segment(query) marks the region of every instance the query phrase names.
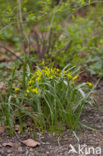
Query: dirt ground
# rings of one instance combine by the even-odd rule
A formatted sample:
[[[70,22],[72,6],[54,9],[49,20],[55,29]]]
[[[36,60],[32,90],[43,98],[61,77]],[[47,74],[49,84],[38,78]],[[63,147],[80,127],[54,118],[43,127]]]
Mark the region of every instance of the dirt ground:
[[[83,154],[79,154],[69,153],[70,148],[70,144],[72,145],[77,149],[78,144],[83,145],[87,145],[88,147],[92,146],[95,148],[99,146],[100,147],[102,151],[101,156],[102,156],[103,156],[103,81],[101,81],[97,87],[96,90],[99,96],[97,97],[98,105],[99,106],[91,106],[85,110],[81,118],[82,122],[87,123],[85,124],[96,129],[96,131],[81,127],[79,129],[77,133],[77,137],[78,136],[80,141],[78,142],[74,135],[70,132],[66,132],[64,136],[60,136],[56,134],[45,133],[47,134],[43,135],[43,134],[38,132],[37,135],[36,139],[39,143],[40,141],[40,146],[34,147],[36,148],[31,148],[24,145],[17,139],[17,135],[12,137],[6,132],[0,135],[0,156],[86,156]],[[18,135],[18,137],[22,140],[29,139],[27,138],[32,138],[32,134],[26,133],[22,134],[24,135]],[[3,146],[3,143],[10,143],[11,141],[12,145],[13,146]],[[97,156],[97,155],[98,154],[92,154],[92,153],[88,156]],[[101,155],[99,153],[98,156],[99,156]]]

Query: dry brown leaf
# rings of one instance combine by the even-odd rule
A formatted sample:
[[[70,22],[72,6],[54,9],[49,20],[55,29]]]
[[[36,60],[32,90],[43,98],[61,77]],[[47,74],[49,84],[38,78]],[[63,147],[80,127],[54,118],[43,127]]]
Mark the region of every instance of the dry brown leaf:
[[[36,114],[32,114],[34,117],[39,118],[39,115],[35,113]]]
[[[7,143],[5,143],[1,144],[5,147],[8,146],[13,147],[13,143],[11,142]]]
[[[16,149],[18,149],[19,145],[19,144],[16,143],[12,146]]]
[[[32,139],[28,139],[23,141],[22,142],[22,143],[29,147],[35,147],[39,145],[40,145],[40,143]]]
[[[2,134],[4,132],[5,128],[5,127],[0,125],[0,134]]]

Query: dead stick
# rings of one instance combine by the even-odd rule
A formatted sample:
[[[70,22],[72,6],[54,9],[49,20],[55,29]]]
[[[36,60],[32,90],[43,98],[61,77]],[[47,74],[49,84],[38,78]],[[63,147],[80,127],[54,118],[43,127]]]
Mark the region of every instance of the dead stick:
[[[13,55],[22,62],[24,61],[11,50],[1,45],[0,46],[1,48],[5,49],[5,50]]]
[[[20,31],[22,39],[22,43],[25,56],[26,54],[26,49],[25,42],[24,29],[23,30],[24,26],[23,28],[23,22],[22,11],[21,0],[17,0],[18,4],[18,8],[19,20]]]

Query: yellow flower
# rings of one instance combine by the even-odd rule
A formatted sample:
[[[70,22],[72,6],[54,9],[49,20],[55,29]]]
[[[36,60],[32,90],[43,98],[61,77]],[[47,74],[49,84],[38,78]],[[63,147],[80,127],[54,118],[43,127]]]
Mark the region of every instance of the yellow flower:
[[[32,89],[32,86],[29,86],[28,88],[29,90]]]
[[[50,69],[46,66],[42,67],[47,70]]]
[[[36,74],[35,76],[35,72],[31,78],[31,80],[35,78]]]
[[[92,86],[94,85],[90,82],[88,82],[86,83],[90,86]]]
[[[60,69],[56,68],[55,69],[54,68],[55,72],[54,74],[58,76],[60,76]]]
[[[32,91],[33,92],[37,94],[38,94],[38,92],[37,88],[33,88]]]
[[[41,80],[42,72],[38,69],[36,72],[36,73],[38,77],[37,76],[36,81],[40,82],[39,81]]]
[[[32,84],[33,82],[34,81],[30,80],[28,81],[28,85]]]
[[[50,75],[50,71],[48,67],[45,66],[43,70],[42,70],[44,74],[44,75],[48,77]]]
[[[44,59],[40,64],[40,65],[44,65],[45,63]]]
[[[63,75],[65,75],[66,71],[63,71]]]
[[[36,72],[37,76],[40,77],[41,77],[42,74],[40,70],[38,69]]]
[[[51,74],[50,79],[53,79],[54,77],[54,75],[52,75]]]
[[[24,95],[27,96],[27,93]]]
[[[19,88],[15,88],[15,91],[19,91],[21,89]]]
[[[69,71],[67,75],[68,78],[72,78],[71,73]]]
[[[51,73],[54,73],[54,71],[51,67]]]
[[[49,70],[44,73],[46,74],[44,75],[49,76],[50,72]]]
[[[56,68],[56,71],[59,72],[61,70],[58,68]]]
[[[50,73],[50,71],[45,71],[45,76],[47,76],[48,77]]]
[[[27,89],[26,92],[27,93],[31,92]]]
[[[73,77],[73,80],[75,80],[79,77],[78,73],[77,75]]]
[[[41,79],[41,77],[37,77],[36,80],[37,81],[39,82]]]

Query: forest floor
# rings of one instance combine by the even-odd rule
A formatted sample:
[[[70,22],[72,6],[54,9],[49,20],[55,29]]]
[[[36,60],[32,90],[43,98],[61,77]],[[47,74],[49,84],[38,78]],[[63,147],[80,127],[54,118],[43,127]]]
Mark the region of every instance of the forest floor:
[[[41,144],[40,145],[34,148],[28,147],[21,143],[18,139],[19,136],[20,140],[24,140],[30,138],[32,138],[32,133],[28,132],[24,132],[22,135],[18,134],[18,137],[9,135],[7,131],[3,132],[5,133],[0,134],[0,156],[87,156],[84,154],[79,154],[69,153],[70,148],[70,144],[73,145],[77,150],[78,144],[83,145],[85,144],[88,147],[92,146],[93,148],[100,147],[102,151],[101,156],[103,155],[103,81],[101,81],[98,85],[96,89],[98,96],[96,97],[98,106],[91,106],[85,110],[83,114],[82,115],[81,120],[87,125],[96,129],[97,130],[91,130],[86,128],[80,127],[77,133],[77,137],[78,136],[80,140],[79,143],[75,137],[74,137],[73,133],[69,132],[65,133],[64,135],[60,137],[60,135],[48,133],[45,133],[45,135],[41,132],[42,133],[38,132],[37,134],[36,141],[37,141]],[[88,156],[97,156],[97,155],[98,154],[92,154],[92,153]],[[6,144],[10,143],[9,144],[9,145]],[[98,156],[100,156],[100,154],[98,155]]]

